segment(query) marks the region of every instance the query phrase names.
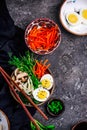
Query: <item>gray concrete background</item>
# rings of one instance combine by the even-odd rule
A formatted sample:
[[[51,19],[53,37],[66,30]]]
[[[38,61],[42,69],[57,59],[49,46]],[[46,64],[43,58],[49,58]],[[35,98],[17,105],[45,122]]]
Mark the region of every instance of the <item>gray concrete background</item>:
[[[52,54],[44,56],[39,56],[37,55],[35,56],[41,59],[45,59],[48,58],[50,63],[51,63],[51,67],[50,68],[53,74],[55,82],[55,89],[53,95],[50,97],[54,97],[62,99],[65,105],[65,110],[63,114],[58,117],[55,118],[49,117],[48,113],[47,115],[49,119],[50,120],[46,121],[42,118],[38,112],[33,116],[44,124],[53,124],[56,126],[56,130],[70,130],[73,125],[79,121],[83,120],[87,120],[87,36],[76,36],[69,33],[63,28],[60,22],[59,17],[59,12],[61,4],[62,4],[63,0],[7,0],[7,4],[10,14],[12,17],[16,25],[20,27],[25,30],[25,29],[30,22],[37,18],[46,17],[51,19],[55,21],[59,26],[61,30],[62,36],[61,44],[60,45]],[[46,113],[44,104],[43,106],[39,107]]]

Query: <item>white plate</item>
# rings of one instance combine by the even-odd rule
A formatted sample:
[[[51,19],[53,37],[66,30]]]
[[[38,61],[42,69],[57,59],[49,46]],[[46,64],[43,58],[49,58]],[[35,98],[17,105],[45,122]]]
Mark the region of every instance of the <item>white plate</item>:
[[[66,14],[69,12],[73,12],[71,11],[76,12],[78,12],[82,9],[87,9],[87,0],[66,0],[62,5],[60,11],[60,20],[64,28],[68,31],[73,34],[82,36],[83,35],[87,35],[87,24],[81,24],[74,26],[70,26],[70,23],[69,25],[66,19]]]
[[[0,126],[2,123],[3,129],[4,130],[10,130],[10,124],[8,119],[4,112],[1,110],[0,111]]]

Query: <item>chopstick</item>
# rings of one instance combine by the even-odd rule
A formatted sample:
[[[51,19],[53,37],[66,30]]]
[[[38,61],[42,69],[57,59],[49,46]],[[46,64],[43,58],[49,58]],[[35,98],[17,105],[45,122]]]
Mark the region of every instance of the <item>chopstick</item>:
[[[0,66],[0,71],[7,83],[8,83],[9,87],[12,91],[17,99],[20,103],[26,113],[28,117],[36,127],[37,130],[40,130],[38,125],[35,121],[35,120],[32,116],[30,112],[28,110],[25,105],[20,98],[16,92],[13,87],[10,83],[10,82],[4,72],[2,68]]]
[[[0,71],[4,73],[11,82],[12,80],[12,83],[17,87],[15,88],[19,88],[18,89],[28,100],[38,111],[47,121],[48,119],[48,118],[42,111],[32,100],[29,96],[28,97],[24,90],[23,90],[18,86],[19,85],[15,83],[10,76],[6,73],[2,67],[0,67]]]

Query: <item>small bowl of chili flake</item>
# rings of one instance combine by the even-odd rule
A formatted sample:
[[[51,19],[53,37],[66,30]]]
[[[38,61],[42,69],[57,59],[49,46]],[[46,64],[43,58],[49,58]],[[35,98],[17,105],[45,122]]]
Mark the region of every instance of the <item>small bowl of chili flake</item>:
[[[65,107],[63,101],[59,99],[53,98],[49,100],[47,104],[47,108],[46,106],[48,114],[52,116],[57,116],[61,114],[65,109]]]
[[[25,42],[28,48],[33,52],[37,54],[44,55],[44,54],[48,54],[52,52],[59,46],[61,39],[61,32],[59,27],[54,21],[47,18],[40,18],[38,19],[37,19],[30,23],[27,27],[25,31]]]

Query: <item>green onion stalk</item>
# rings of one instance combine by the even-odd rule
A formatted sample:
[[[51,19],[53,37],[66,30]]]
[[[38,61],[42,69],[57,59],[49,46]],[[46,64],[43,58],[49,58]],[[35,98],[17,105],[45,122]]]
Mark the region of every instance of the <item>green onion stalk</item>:
[[[54,130],[55,128],[55,126],[53,125],[48,125],[46,126],[42,124],[37,120],[35,118],[35,121],[39,127],[40,130]],[[31,130],[37,130],[35,125],[31,122],[30,121]]]
[[[26,72],[30,77],[33,83],[34,87],[34,89],[38,88],[38,86],[40,83],[39,79],[35,76],[33,72],[33,68],[36,63],[34,57],[33,59],[33,54],[28,51],[26,53],[25,51],[25,56],[20,56],[19,58],[15,56],[11,57],[10,58],[9,63],[10,65],[14,65],[16,67],[20,69],[20,71]]]

